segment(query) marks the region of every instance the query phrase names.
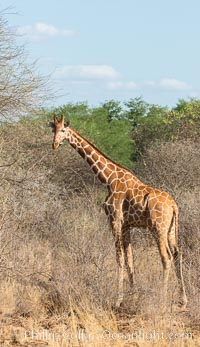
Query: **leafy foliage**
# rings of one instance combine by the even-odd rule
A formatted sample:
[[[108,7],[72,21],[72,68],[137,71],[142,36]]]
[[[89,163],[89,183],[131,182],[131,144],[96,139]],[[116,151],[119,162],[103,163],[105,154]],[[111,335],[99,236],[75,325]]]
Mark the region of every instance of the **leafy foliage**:
[[[117,120],[118,118],[118,120],[123,118],[123,110],[120,102],[119,101],[111,100],[102,104],[102,108],[107,112],[107,115],[108,121]]]
[[[200,121],[200,100],[190,99],[188,101],[181,99],[174,108],[170,109],[166,107],[145,102],[141,97],[139,97],[122,103],[114,100],[107,101],[98,107],[89,107],[88,102],[70,103],[52,110],[48,115],[48,118],[52,118],[53,113],[65,115],[66,120],[70,120],[71,126],[88,139],[114,160],[132,169],[139,156],[150,146],[154,143],[162,143],[160,142],[194,139],[195,141],[199,139]]]
[[[135,142],[135,150],[139,155],[149,146],[153,143],[159,143],[167,141],[185,140],[190,139],[197,140],[199,139],[200,121],[200,100],[191,99],[188,101],[180,100],[174,109],[169,110],[168,108],[155,105],[151,105],[149,106],[147,114],[140,118],[140,122],[133,130],[132,136]]]

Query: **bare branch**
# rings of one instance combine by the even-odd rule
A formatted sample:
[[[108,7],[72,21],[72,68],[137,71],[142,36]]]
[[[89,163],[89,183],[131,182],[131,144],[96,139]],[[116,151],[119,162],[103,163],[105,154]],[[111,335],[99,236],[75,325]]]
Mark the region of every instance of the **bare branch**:
[[[44,103],[53,97],[53,94],[50,87],[50,77],[41,75],[37,72],[36,62],[30,63],[28,61],[28,56],[24,45],[19,45],[17,41],[18,36],[12,30],[9,26],[6,18],[6,14],[4,11],[0,13],[0,119],[9,121],[32,112],[44,106]]]

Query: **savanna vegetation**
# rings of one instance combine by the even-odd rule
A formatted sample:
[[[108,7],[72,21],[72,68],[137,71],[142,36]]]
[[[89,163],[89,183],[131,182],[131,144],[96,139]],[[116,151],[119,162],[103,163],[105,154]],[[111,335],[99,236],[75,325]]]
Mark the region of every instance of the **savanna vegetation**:
[[[200,101],[192,100],[186,102],[180,101],[172,111],[152,105],[147,105],[142,98],[130,100],[131,105],[135,105],[135,117],[127,105],[119,112],[114,113],[113,107],[121,104],[113,101],[107,102],[97,108],[90,108],[86,103],[68,104],[55,110],[43,112],[43,116],[23,117],[19,122],[11,124],[2,123],[0,130],[1,134],[0,194],[1,202],[1,266],[0,278],[2,330],[0,335],[4,344],[8,335],[13,342],[28,343],[38,343],[45,339],[42,335],[47,333],[48,345],[68,346],[70,341],[71,346],[129,345],[142,346],[150,345],[167,346],[172,343],[178,346],[198,346],[199,302],[199,237],[199,216],[200,192],[199,169],[200,157],[198,133],[199,124],[198,109]],[[118,313],[113,308],[117,293],[117,279],[114,242],[101,207],[106,193],[87,166],[74,150],[66,144],[55,153],[51,148],[53,134],[47,124],[54,112],[67,115],[71,122],[71,126],[87,137],[115,160],[134,169],[135,173],[145,182],[168,191],[177,200],[180,210],[179,240],[183,251],[183,263],[187,293],[189,299],[188,312],[179,312],[176,305],[177,283],[172,271],[168,299],[168,311],[165,317],[162,316],[161,307],[160,289],[162,282],[162,269],[158,252],[151,236],[147,231],[134,230],[132,236],[134,255],[136,286],[134,293],[130,293],[128,283],[126,290],[124,308]],[[143,113],[139,114],[140,105],[144,106]],[[154,107],[154,115],[148,114]],[[53,338],[60,341],[52,342]]]
[[[22,101],[15,103],[15,115],[17,121],[13,122],[12,112],[13,106],[9,109],[8,97],[12,102],[15,94],[5,95],[6,87],[0,90],[1,125],[0,130],[0,202],[1,206],[0,227],[0,346],[140,346],[168,346],[191,347],[200,345],[200,273],[200,241],[199,218],[200,194],[200,144],[199,140],[200,114],[200,100],[180,100],[173,109],[147,103],[140,97],[122,103],[114,100],[107,101],[97,107],[91,107],[86,103],[69,103],[60,107],[34,112],[37,102],[31,93],[20,99],[21,91],[17,97]],[[180,209],[179,242],[183,252],[183,266],[187,295],[189,300],[187,311],[181,312],[177,307],[177,283],[173,271],[170,276],[170,285],[168,293],[168,309],[164,316],[161,308],[162,296],[160,292],[162,281],[162,268],[158,252],[151,235],[145,230],[133,230],[132,235],[136,286],[133,294],[129,290],[128,282],[125,291],[125,300],[123,308],[117,311],[113,307],[117,294],[117,279],[114,241],[101,206],[106,193],[85,163],[72,148],[66,144],[55,153],[51,148],[53,134],[47,124],[54,113],[63,114],[70,120],[72,126],[114,160],[134,170],[135,174],[146,183],[168,191],[176,200]],[[4,71],[12,62],[12,57],[4,64],[0,55],[0,62]],[[13,61],[12,69],[8,68],[12,78],[17,75],[12,72],[17,64]],[[5,22],[0,22],[3,33],[7,35]],[[30,85],[38,91],[42,84],[32,85],[30,79]],[[23,73],[19,81],[23,82]],[[8,35],[6,42],[11,39]]]

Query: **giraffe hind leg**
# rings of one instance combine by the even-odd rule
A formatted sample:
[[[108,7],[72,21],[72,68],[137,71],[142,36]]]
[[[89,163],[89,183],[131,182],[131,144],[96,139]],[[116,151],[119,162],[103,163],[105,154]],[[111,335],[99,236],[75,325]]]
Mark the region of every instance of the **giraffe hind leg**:
[[[167,293],[169,276],[172,260],[173,257],[172,256],[170,248],[166,237],[161,237],[161,235],[157,241],[158,247],[160,254],[163,267],[163,289],[162,293],[163,299],[163,306],[164,310],[165,310],[167,299]]]
[[[173,243],[172,244],[171,240],[169,243],[171,251],[172,252],[175,269],[175,271],[179,286],[180,290],[180,302],[179,302],[183,309],[184,308],[185,308],[187,304],[187,299],[183,277],[182,268],[182,255],[178,248],[173,241]]]
[[[187,304],[187,299],[183,277],[182,266],[182,255],[178,247],[175,232],[175,225],[173,224],[169,230],[168,239],[169,246],[172,254],[174,263],[176,276],[178,281],[180,292],[180,305],[183,307],[181,308],[185,308]]]

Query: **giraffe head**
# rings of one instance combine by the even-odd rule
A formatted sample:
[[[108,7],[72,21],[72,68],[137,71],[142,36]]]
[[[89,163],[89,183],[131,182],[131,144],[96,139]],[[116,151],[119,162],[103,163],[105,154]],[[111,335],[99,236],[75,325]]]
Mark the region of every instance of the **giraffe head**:
[[[54,115],[54,119],[53,122],[50,122],[50,126],[52,127],[54,133],[53,144],[53,149],[57,149],[58,148],[61,143],[62,145],[63,140],[67,138],[68,135],[69,123],[70,122],[64,123],[64,115],[61,116],[61,120],[59,122],[56,115]]]

